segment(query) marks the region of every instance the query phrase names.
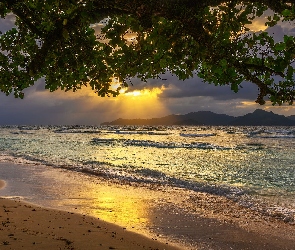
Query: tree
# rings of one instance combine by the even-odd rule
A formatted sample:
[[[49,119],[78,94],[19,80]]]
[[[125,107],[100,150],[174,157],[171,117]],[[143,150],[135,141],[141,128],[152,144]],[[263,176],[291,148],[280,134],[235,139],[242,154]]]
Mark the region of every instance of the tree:
[[[111,78],[119,78],[125,87],[129,78],[136,76],[144,80],[157,77],[161,73],[168,71],[183,80],[192,77],[194,72],[205,81],[217,85],[229,85],[236,93],[244,80],[257,85],[260,90],[256,102],[264,105],[267,96],[273,104],[293,103],[295,94],[294,71],[295,41],[293,36],[285,35],[283,41],[277,42],[266,32],[253,33],[246,27],[257,17],[261,16],[269,8],[275,13],[268,17],[266,25],[273,26],[279,21],[293,21],[295,17],[295,5],[284,0],[277,1],[269,0],[251,1],[191,0],[3,0],[0,3],[0,13],[3,18],[12,12],[16,17],[16,26],[0,36],[0,90],[8,95],[12,93],[17,97],[23,97],[23,90],[44,76],[47,90],[54,91],[58,89],[77,91],[83,85],[89,85],[100,96],[119,94],[119,87],[116,91],[111,88]],[[104,23],[101,33],[95,32],[95,26]]]

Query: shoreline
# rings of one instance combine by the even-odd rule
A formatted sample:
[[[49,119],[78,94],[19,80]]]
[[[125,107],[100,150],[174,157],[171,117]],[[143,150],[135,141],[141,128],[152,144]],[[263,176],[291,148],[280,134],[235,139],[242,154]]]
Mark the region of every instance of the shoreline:
[[[129,231],[116,225],[111,224],[89,216],[85,216],[78,214],[39,207],[22,201],[0,198],[0,219],[2,223],[0,226],[0,247],[2,244],[3,249],[71,249],[102,249],[158,249],[177,250],[178,248],[171,245],[159,242]]]
[[[20,210],[26,209],[31,214],[17,222],[23,230],[28,232],[29,227],[22,226],[25,221],[30,224],[36,216],[35,210],[43,210],[44,224],[43,228],[38,224],[38,230],[45,230],[43,234],[52,238],[54,242],[62,243],[63,249],[69,249],[70,245],[65,245],[67,239],[72,242],[78,241],[79,237],[69,239],[73,232],[69,233],[77,224],[84,229],[80,232],[81,242],[87,235],[89,242],[94,235],[90,232],[100,233],[94,228],[85,229],[88,226],[97,223],[103,223],[114,226],[116,230],[106,229],[103,235],[108,235],[108,232],[116,232],[116,234],[109,233],[110,238],[114,238],[123,232],[126,238],[131,237],[132,242],[143,237],[149,241],[143,244],[157,243],[164,242],[164,249],[242,249],[250,249],[289,250],[294,249],[295,235],[295,224],[289,224],[268,216],[264,216],[256,211],[242,207],[233,201],[228,200],[227,198],[209,194],[165,187],[156,187],[152,190],[146,188],[109,182],[99,178],[80,173],[47,167],[35,166],[15,166],[10,163],[2,163],[0,165],[7,177],[22,171],[28,171],[29,178],[36,178],[28,181],[27,186],[19,186],[24,184],[24,178],[18,183],[17,179],[10,179],[7,183],[6,189],[10,188],[9,183],[22,190],[34,187],[40,185],[39,180],[45,187],[45,191],[40,187],[46,197],[56,196],[54,200],[48,202],[44,197],[40,197],[38,202],[32,201],[37,206],[13,200],[0,199],[0,221],[9,227],[13,224],[5,221],[12,222],[15,218],[12,213],[19,214],[15,209],[16,204],[21,204]],[[0,232],[0,244],[18,237],[12,237],[7,227],[3,226]],[[110,245],[98,249],[136,249],[134,243],[126,248],[122,245]],[[66,235],[55,238],[58,233],[70,223],[65,218],[70,218],[75,217],[70,227],[63,231]],[[51,224],[58,216],[60,219],[56,227]],[[10,208],[4,208],[2,202],[10,202]],[[29,229],[39,237],[42,234],[33,229]],[[152,229],[153,234],[147,234],[147,228]],[[20,171],[7,171],[14,167]],[[171,245],[179,243],[180,248]],[[80,243],[76,243],[75,249],[84,249],[77,248]],[[53,193],[55,187],[59,193]],[[91,220],[84,224],[86,218]],[[154,247],[160,249],[162,245]],[[83,186],[79,185],[76,183],[83,183]],[[11,211],[5,213],[5,209]],[[5,169],[6,164],[10,167]],[[31,239],[31,235],[26,239]],[[155,235],[160,237],[151,237]]]

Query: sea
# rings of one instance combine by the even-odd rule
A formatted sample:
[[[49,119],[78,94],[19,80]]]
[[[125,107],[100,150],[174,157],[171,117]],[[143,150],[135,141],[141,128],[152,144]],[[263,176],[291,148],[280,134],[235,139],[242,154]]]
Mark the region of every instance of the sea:
[[[51,168],[58,168],[77,173],[105,179],[109,181],[129,183],[139,186],[154,185],[158,186],[185,189],[195,192],[202,192],[225,197],[246,207],[294,224],[295,218],[295,127],[262,127],[198,126],[80,126],[0,126],[0,162],[22,163],[33,167],[37,164]]]

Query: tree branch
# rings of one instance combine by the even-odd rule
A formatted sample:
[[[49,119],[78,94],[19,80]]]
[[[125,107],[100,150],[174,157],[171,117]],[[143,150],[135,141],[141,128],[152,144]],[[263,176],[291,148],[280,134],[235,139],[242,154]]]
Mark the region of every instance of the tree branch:
[[[237,69],[240,73],[244,75],[245,79],[245,80],[249,81],[253,83],[259,87],[259,92],[258,96],[255,102],[261,105],[264,105],[265,103],[264,97],[269,94],[271,95],[275,95],[277,93],[268,87],[265,83],[260,80],[260,79],[253,75],[251,73],[248,69],[243,63],[237,62],[236,61],[235,65]]]
[[[281,76],[282,78],[286,77],[284,73],[283,72],[279,72],[272,69],[264,65],[250,64],[252,63],[242,62],[244,63],[240,63],[244,66],[242,67],[254,69],[258,71],[265,72],[270,72],[270,74],[275,75]]]

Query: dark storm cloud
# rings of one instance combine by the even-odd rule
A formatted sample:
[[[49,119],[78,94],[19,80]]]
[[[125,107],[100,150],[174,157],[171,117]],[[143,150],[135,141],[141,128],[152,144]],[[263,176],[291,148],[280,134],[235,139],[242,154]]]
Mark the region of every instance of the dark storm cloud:
[[[7,96],[0,92],[0,125],[26,124],[31,125],[35,124],[38,125],[52,124],[50,125],[61,124],[99,124],[95,116],[95,107],[91,103],[91,99],[87,96],[78,93],[74,95],[71,93],[57,92],[51,93],[47,90],[43,92],[44,86],[44,81],[39,81],[33,86],[25,90],[25,99],[16,99],[13,95]]]
[[[214,84],[210,84],[203,82],[200,78],[196,77],[182,82],[178,81],[169,84],[169,86],[161,95],[162,98],[176,98],[191,97],[195,96],[197,97],[202,96],[207,97],[211,97],[217,100],[240,99],[253,100],[257,97],[258,91],[256,86],[250,83],[245,82],[242,84],[238,93],[234,93],[229,85],[219,86],[215,86]]]
[[[207,97],[211,97],[217,100],[238,99],[255,100],[258,94],[258,90],[257,86],[251,83],[247,82],[243,82],[238,93],[234,93],[231,89],[230,85],[218,86],[204,82],[203,80],[196,76],[193,77],[184,81],[179,80],[176,76],[175,77],[168,73],[162,75],[157,79],[148,79],[147,82],[143,82],[138,79],[132,79],[131,81],[133,85],[129,85],[128,91],[140,90],[145,88],[149,89],[156,88],[163,88],[163,93],[158,96],[163,99],[168,98],[175,98],[198,97],[202,96]]]
[[[37,125],[55,125],[78,124],[86,124],[90,125],[99,123],[95,117],[93,110],[88,110],[84,108],[80,108],[85,106],[85,103],[83,99],[77,100],[71,100],[57,101],[57,103],[50,105],[44,103],[40,100],[32,98],[28,99],[20,100],[12,100],[8,97],[3,97],[9,99],[5,106],[1,99],[0,112],[0,125],[12,125],[16,124]],[[2,100],[3,96],[1,93],[0,97]]]

